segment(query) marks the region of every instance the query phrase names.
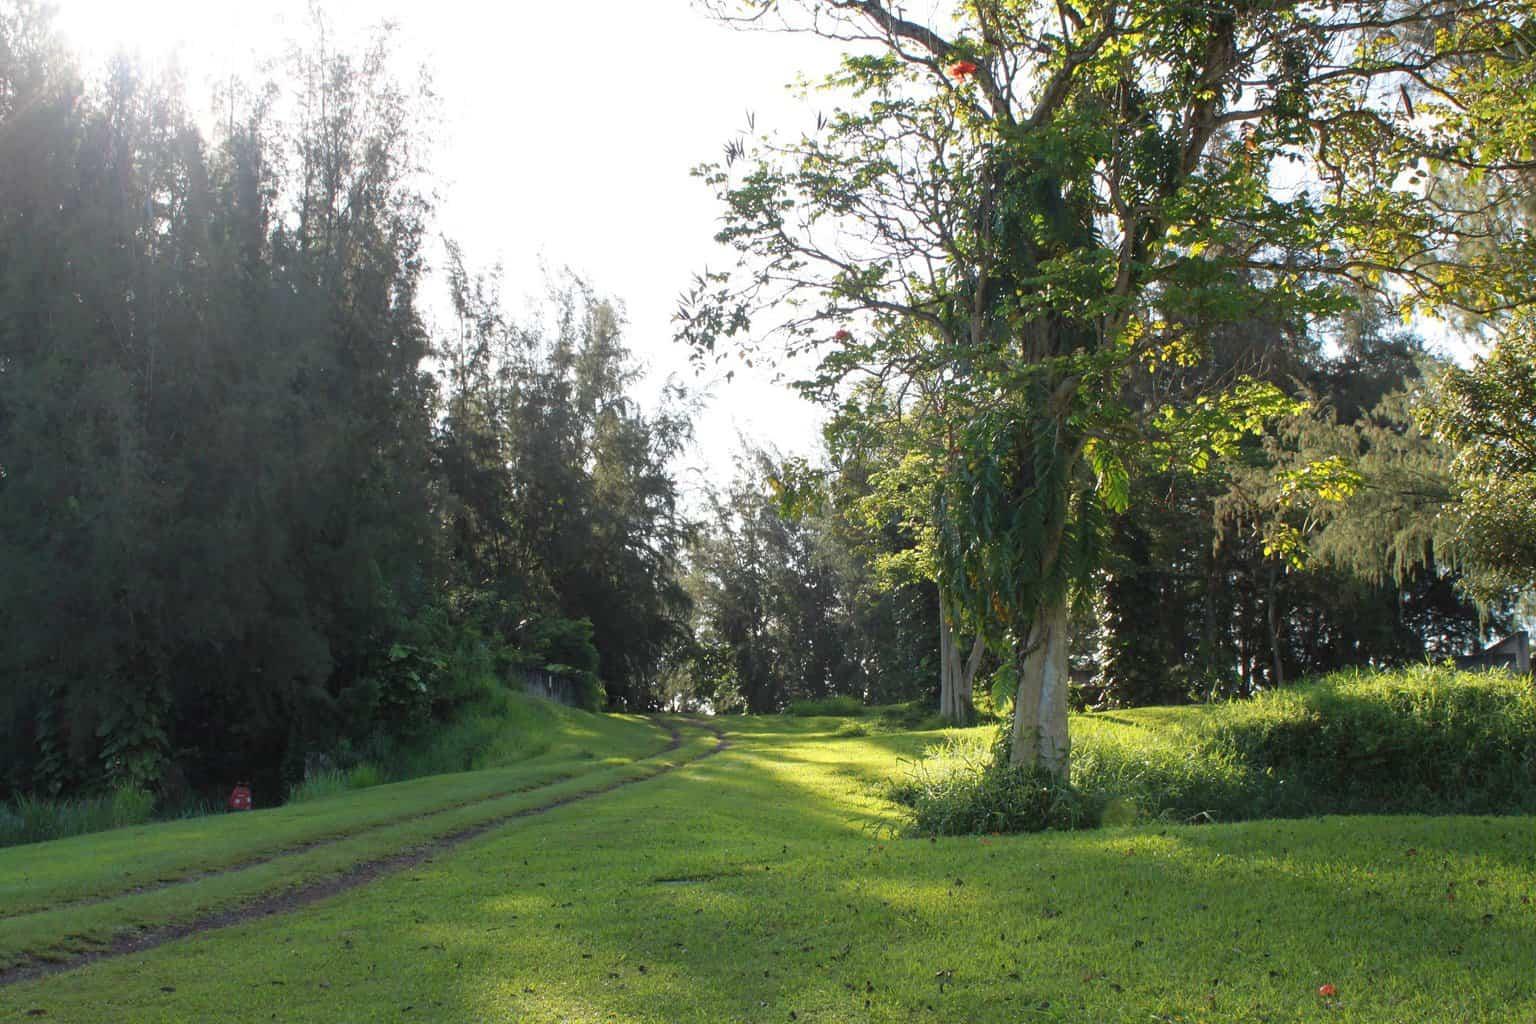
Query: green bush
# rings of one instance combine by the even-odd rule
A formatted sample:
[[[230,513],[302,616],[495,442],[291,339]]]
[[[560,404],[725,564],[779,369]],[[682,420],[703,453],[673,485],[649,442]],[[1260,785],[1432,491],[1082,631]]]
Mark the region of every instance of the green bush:
[[[865,714],[866,708],[858,698],[846,694],[816,699],[803,699],[790,702],[786,710],[787,714],[800,717],[837,716],[842,717],[859,716]]]
[[[1473,674],[1426,666],[1393,672],[1348,672],[1254,698],[1200,708],[1150,709],[1139,715],[1085,716],[1075,719],[1071,793],[1054,796],[1074,810],[1064,818],[1040,804],[1044,797],[1027,789],[1036,783],[1007,768],[1000,749],[981,742],[974,733],[931,750],[893,787],[892,795],[910,808],[913,830],[925,834],[1029,830],[1058,819],[1080,828],[1082,815],[1107,824],[1140,820],[1223,821],[1336,813],[1521,813],[1536,810],[1536,695],[1529,679],[1499,673]]]
[[[1210,725],[1208,744],[1231,755],[1266,779],[1284,780],[1292,789],[1263,793],[1269,805],[1282,813],[1412,812],[1419,813],[1497,813],[1536,808],[1536,695],[1530,679],[1503,673],[1459,673],[1447,667],[1423,667],[1391,673],[1339,673],[1306,687],[1269,694],[1250,702],[1228,704]]]
[[[548,749],[552,722],[558,706],[498,687],[478,703],[465,709],[453,720],[440,726],[431,736],[419,742],[397,747],[381,763],[389,765],[393,778],[411,778],[425,775],[483,769],[513,763],[541,753]]]
[[[153,815],[156,803],[155,795],[145,790],[129,787],[119,787],[111,796],[111,827],[116,828],[139,824],[149,821]]]
[[[928,731],[947,727],[950,723],[946,722],[936,711],[933,700],[919,699],[882,708],[880,712],[881,723],[886,727],[906,731]]]
[[[0,847],[22,844],[29,841],[25,836],[25,824],[21,816],[8,805],[0,804]]]
[[[371,761],[364,761],[355,765],[347,772],[346,779],[348,788],[354,790],[366,788],[379,785],[389,781],[384,772]]]
[[[1091,796],[1047,776],[1010,767],[1002,738],[988,747],[977,742],[974,736],[952,737],[913,766],[907,776],[892,786],[890,796],[909,807],[911,831],[921,835],[947,835],[1037,831],[1093,827],[1101,821],[1102,811]]]

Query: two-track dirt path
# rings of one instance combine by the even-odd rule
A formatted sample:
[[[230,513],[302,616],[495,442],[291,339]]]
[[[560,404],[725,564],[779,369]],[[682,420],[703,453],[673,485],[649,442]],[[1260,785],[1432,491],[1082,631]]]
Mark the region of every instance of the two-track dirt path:
[[[696,757],[666,764],[651,773],[618,779],[594,789],[575,792],[456,830],[386,856],[358,862],[339,874],[265,895],[233,908],[208,913],[181,923],[169,924],[119,936],[103,948],[54,959],[29,961],[0,971],[0,987],[74,970],[104,960],[140,953],[188,937],[252,921],[296,912],[310,905],[420,865],[510,823],[657,778],[722,751],[730,745],[721,730],[709,722],[687,719],[683,720],[714,735],[716,745]],[[185,885],[236,872],[400,823],[396,820],[349,833],[288,848],[218,870],[207,871],[105,897],[92,897],[60,906],[76,906],[105,902],[125,895]],[[630,763],[640,763],[681,749],[683,734],[671,723],[662,723],[672,736],[664,749]],[[495,794],[455,806],[463,807],[498,799],[511,794]],[[455,808],[441,808],[432,814]]]

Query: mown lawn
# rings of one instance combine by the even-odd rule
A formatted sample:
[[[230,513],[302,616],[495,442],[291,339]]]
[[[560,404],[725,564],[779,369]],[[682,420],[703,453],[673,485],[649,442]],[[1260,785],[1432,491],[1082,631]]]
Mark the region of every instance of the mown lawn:
[[[890,838],[891,808],[868,785],[935,736],[836,737],[833,720],[727,720],[732,748],[669,774],[510,824],[421,866],[292,914],[205,934],[65,974],[0,989],[0,1018],[82,1021],[1079,1021],[1083,1022],[1536,1021],[1536,824],[1532,818],[1333,818],[1209,826],[1142,826],[1073,834],[914,840]]]
[[[407,851],[455,832],[648,775],[709,750],[716,740],[702,729],[682,723],[665,728],[642,719],[578,715],[549,754],[510,768],[425,778],[271,810],[136,827],[0,851],[0,970],[101,949],[118,937],[160,926],[186,924],[206,915],[342,874],[355,865]],[[676,731],[681,745],[672,751],[671,732]]]
[[[0,918],[47,908],[64,901],[109,895],[185,874],[237,864],[276,851],[341,836],[495,796],[552,783],[603,765],[620,765],[664,749],[671,739],[665,729],[639,718],[566,712],[557,736],[540,754],[505,768],[435,776],[350,792],[340,797],[287,805],[243,815],[216,815],[90,834],[38,845],[0,848]]]

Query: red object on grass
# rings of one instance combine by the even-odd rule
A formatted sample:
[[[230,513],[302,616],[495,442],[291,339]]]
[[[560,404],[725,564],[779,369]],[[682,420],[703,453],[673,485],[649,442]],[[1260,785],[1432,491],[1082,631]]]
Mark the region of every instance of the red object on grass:
[[[232,790],[228,799],[228,810],[233,811],[247,811],[252,809],[252,795],[250,785],[246,783],[238,783]]]
[[[979,68],[975,63],[965,60],[958,60],[947,67],[947,74],[958,82],[963,82],[974,75]]]
[[[1335,985],[1328,983],[1321,986],[1318,990],[1319,996],[1326,998],[1334,997],[1337,991]]]

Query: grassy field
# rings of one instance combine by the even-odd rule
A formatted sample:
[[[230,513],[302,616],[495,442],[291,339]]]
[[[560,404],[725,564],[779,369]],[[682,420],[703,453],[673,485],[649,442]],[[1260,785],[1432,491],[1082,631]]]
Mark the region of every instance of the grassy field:
[[[1145,708],[1080,715],[1073,722],[1072,792],[1049,794],[996,758],[989,734],[957,735],[899,774],[892,796],[913,808],[911,831],[919,834],[956,835],[1144,822],[1209,823],[1359,814],[1536,814],[1536,696],[1529,679],[1502,673],[1463,673],[1446,666],[1420,665],[1389,671],[1343,671],[1242,700],[1200,706]]]
[[[695,726],[663,725],[637,718],[573,713],[540,755],[504,769],[436,776],[248,814],[215,816],[129,828],[0,851],[0,970],[107,948],[116,937],[162,926],[182,926],[265,896],[337,877],[362,864],[415,849],[449,835],[650,774],[705,751],[713,740]]]
[[[1371,1021],[1522,1022],[1536,1020],[1536,821],[1528,817],[1345,817],[1209,826],[1150,825],[1072,834],[892,840],[893,809],[871,785],[938,738],[937,734],[849,735],[837,719],[723,720],[732,745],[717,757],[689,761],[713,742],[692,728],[683,747],[660,758],[686,763],[678,770],[514,821],[418,865],[294,912],[227,927],[0,990],[0,1019],[91,1021],[1136,1021]],[[136,897],[47,914],[57,934],[75,930],[74,916]],[[62,842],[7,852],[52,863]],[[159,892],[196,891],[231,876],[212,876]],[[104,857],[96,861],[104,891],[113,875]],[[143,907],[137,923],[149,924],[160,910]],[[644,763],[598,770],[638,772]],[[548,788],[520,795],[548,801]]]

